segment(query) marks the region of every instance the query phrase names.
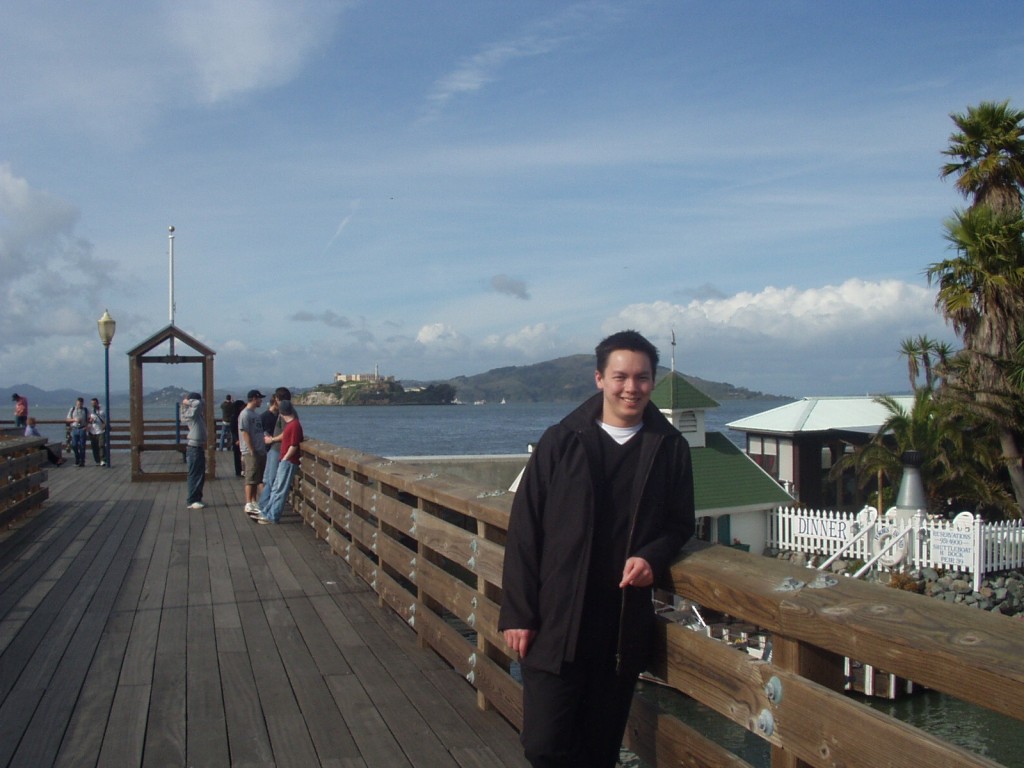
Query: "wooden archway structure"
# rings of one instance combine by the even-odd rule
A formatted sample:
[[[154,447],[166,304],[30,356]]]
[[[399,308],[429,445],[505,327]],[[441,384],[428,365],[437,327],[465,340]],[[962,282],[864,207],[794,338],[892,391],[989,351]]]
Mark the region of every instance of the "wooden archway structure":
[[[200,364],[202,368],[202,394],[205,406],[204,410],[207,426],[206,465],[206,477],[213,480],[216,476],[215,421],[212,404],[214,392],[214,351],[171,324],[127,352],[130,359],[130,424],[131,482],[184,480],[187,476],[187,470],[175,471],[144,472],[142,468],[142,453],[148,450],[183,450],[184,446],[175,443],[147,441],[144,418],[143,397],[143,365],[155,363],[169,365],[183,364]],[[176,353],[175,342],[180,342],[194,354],[181,355]],[[167,354],[150,354],[165,343],[169,345]]]

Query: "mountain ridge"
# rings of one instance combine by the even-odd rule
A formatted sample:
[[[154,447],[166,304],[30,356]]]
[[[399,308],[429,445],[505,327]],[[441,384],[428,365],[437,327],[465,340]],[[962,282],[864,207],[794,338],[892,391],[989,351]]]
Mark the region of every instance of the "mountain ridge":
[[[577,354],[526,365],[498,367],[478,374],[458,376],[450,379],[418,380],[402,380],[401,384],[407,389],[445,384],[455,387],[458,400],[462,402],[488,401],[541,402],[579,402],[594,393],[594,357],[589,354]],[[79,394],[88,399],[93,396],[104,397],[104,392],[90,393],[67,388],[45,390],[29,384],[19,384],[12,387],[0,387],[0,399],[7,403],[15,392],[27,397],[31,405],[48,407],[70,405]],[[790,396],[764,393],[724,382],[717,382],[682,373],[685,379],[706,395],[716,400],[759,399],[793,400]],[[170,386],[145,393],[146,404],[159,404],[179,401],[187,389],[179,386]],[[250,387],[230,388],[215,387],[214,398],[219,403],[227,392],[241,398]],[[123,407],[129,403],[129,394],[124,390],[111,393],[111,407]],[[291,387],[294,394],[311,391],[316,387]],[[272,392],[275,385],[261,384],[264,393]],[[659,380],[670,371],[660,366],[658,373]]]
[[[589,354],[576,354],[528,365],[499,367],[479,374],[455,377],[444,381],[456,388],[458,399],[463,402],[487,401],[546,402],[581,401],[594,392],[594,356]],[[681,375],[703,393],[716,400],[757,399],[793,400],[790,396],[770,394],[735,386],[727,382],[716,382],[685,374]],[[669,373],[669,368],[659,367],[657,380]],[[419,382],[402,382],[409,387]]]

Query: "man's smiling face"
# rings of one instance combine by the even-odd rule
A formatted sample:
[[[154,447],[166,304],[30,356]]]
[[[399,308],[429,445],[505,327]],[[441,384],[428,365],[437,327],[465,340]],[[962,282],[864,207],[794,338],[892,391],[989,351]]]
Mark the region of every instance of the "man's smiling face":
[[[640,422],[654,387],[654,375],[649,357],[643,353],[625,349],[613,351],[609,356],[605,371],[595,371],[595,380],[598,387],[604,394],[602,421],[610,426],[623,427],[634,426]]]

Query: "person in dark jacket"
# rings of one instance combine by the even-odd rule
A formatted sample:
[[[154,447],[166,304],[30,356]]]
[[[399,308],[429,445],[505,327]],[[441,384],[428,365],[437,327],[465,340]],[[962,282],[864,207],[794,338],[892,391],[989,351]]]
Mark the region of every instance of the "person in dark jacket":
[[[688,443],[650,401],[659,356],[654,346],[636,331],[622,331],[606,338],[597,347],[596,385],[601,391],[544,433],[529,461],[513,501],[506,543],[499,627],[511,649],[519,655],[523,681],[523,743],[525,755],[534,768],[568,767],[610,768],[616,764],[637,677],[650,661],[654,626],[652,589],[695,530],[693,475]]]

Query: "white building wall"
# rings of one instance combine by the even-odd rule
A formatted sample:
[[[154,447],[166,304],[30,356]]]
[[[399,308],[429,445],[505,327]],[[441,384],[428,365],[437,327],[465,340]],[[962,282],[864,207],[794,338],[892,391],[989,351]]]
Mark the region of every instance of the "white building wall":
[[[730,515],[730,534],[734,539],[738,539],[741,543],[750,545],[750,553],[759,555],[763,554],[768,533],[767,526],[767,510],[748,513]]]

